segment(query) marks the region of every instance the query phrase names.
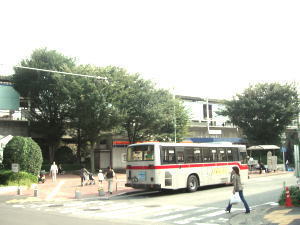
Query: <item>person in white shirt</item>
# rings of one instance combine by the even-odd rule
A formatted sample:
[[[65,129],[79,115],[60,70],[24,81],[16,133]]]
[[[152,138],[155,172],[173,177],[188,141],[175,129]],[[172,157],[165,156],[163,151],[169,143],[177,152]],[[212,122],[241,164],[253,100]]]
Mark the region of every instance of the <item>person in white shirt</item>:
[[[104,173],[103,175],[102,170],[99,170],[98,176],[99,184],[100,185],[101,183],[101,186],[104,180]]]
[[[51,164],[50,173],[52,178],[52,182],[55,182],[56,180],[56,176],[58,172],[58,169],[56,164],[55,163],[54,161],[52,165]]]

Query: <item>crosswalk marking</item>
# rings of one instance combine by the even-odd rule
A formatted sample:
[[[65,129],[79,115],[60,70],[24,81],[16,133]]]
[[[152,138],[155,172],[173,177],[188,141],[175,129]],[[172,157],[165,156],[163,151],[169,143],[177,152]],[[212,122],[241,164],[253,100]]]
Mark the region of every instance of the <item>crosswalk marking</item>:
[[[159,222],[170,220],[176,219],[185,215],[181,214],[176,214],[178,215],[173,215],[165,217],[160,218],[158,219],[154,219],[154,221]]]
[[[160,222],[177,225],[216,225],[214,224],[223,225],[227,224],[230,219],[225,216],[221,216],[226,213],[223,208],[195,206],[171,205],[148,205],[139,203],[131,202],[101,201],[71,201],[73,202],[56,203],[43,203],[39,202],[33,203],[23,203],[13,204],[12,207],[17,208],[27,208],[47,212],[55,212],[76,217],[87,218],[126,218],[132,220],[144,221],[145,224],[150,221],[155,222]],[[244,210],[243,208],[235,208],[231,211],[239,211]],[[271,205],[274,203],[267,203]]]

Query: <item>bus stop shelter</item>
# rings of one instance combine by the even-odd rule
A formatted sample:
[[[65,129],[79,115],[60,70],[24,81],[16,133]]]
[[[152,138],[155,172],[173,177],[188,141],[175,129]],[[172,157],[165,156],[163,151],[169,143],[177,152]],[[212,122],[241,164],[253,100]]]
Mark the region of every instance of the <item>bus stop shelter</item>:
[[[252,151],[259,151],[259,161],[261,161],[261,156],[263,151],[264,153],[266,150],[267,154],[267,159],[270,156],[275,156],[275,151],[279,150],[280,148],[279,146],[275,145],[255,145],[257,146],[252,146],[246,149],[250,151],[250,158],[252,154]],[[277,163],[277,157],[276,159],[276,165]],[[272,153],[267,153],[270,152]]]
[[[259,151],[261,155],[262,150],[263,151],[272,151],[274,156],[275,151],[280,149],[280,147],[275,145],[255,145],[257,146],[252,146],[246,149],[250,151],[250,157],[253,150],[254,151]]]

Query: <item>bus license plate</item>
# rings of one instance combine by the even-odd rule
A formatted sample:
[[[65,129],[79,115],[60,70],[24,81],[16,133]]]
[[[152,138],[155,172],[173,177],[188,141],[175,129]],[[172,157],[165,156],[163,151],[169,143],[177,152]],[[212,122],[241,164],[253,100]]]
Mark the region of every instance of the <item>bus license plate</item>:
[[[138,174],[138,180],[141,181],[145,181],[146,179],[146,171],[140,171]]]

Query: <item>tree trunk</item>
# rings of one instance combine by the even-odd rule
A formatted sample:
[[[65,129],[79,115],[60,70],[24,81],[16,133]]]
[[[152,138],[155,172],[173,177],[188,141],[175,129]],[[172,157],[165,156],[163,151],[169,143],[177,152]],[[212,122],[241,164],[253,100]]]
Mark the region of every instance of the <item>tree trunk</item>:
[[[95,168],[94,161],[95,163],[94,155],[94,151],[96,143],[97,142],[91,142],[90,153],[90,158],[91,172],[93,173],[95,172]]]
[[[77,142],[77,151],[76,153],[78,162],[81,163],[81,133],[79,128],[77,131],[77,135],[78,133],[77,138],[78,136]]]
[[[54,152],[54,148],[55,148],[53,144],[52,143],[49,147],[49,158],[51,165],[54,160],[54,156],[55,156]]]

